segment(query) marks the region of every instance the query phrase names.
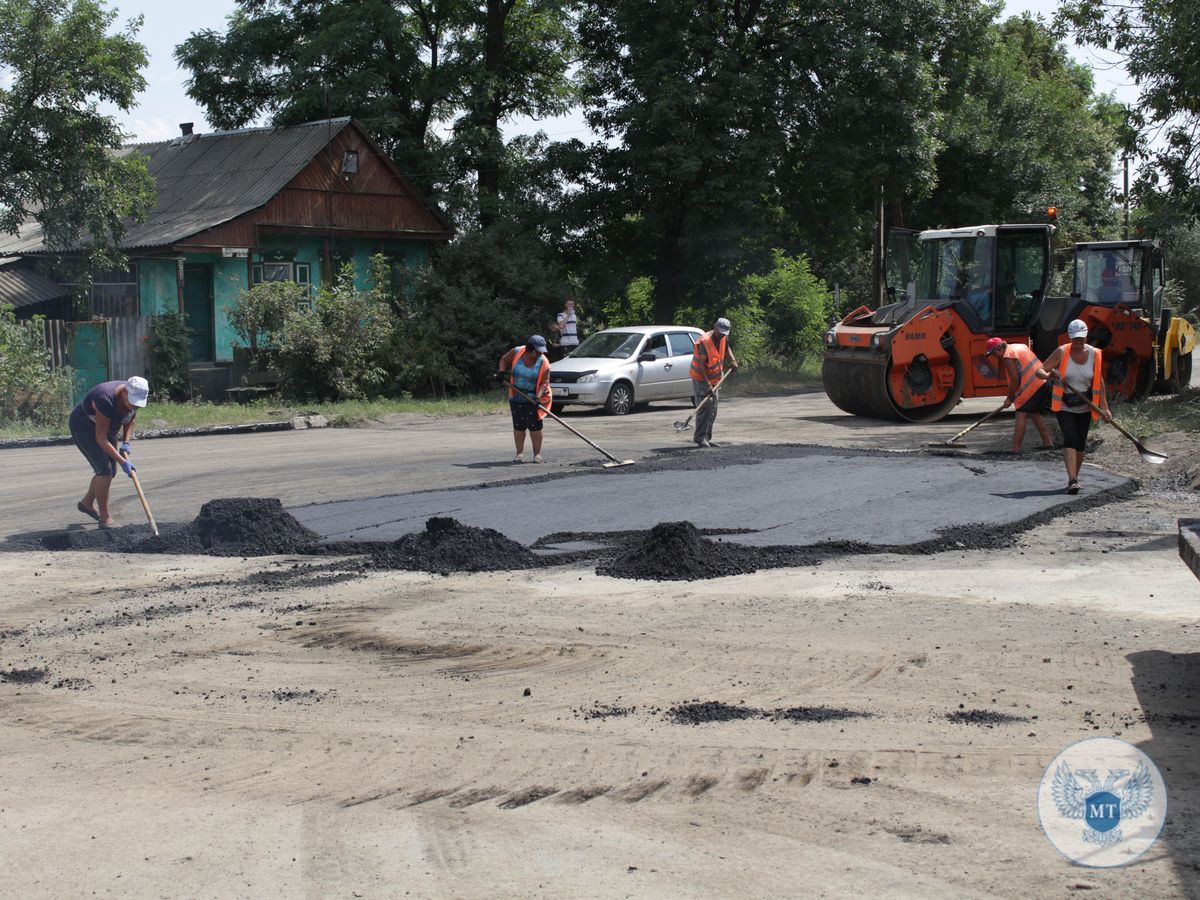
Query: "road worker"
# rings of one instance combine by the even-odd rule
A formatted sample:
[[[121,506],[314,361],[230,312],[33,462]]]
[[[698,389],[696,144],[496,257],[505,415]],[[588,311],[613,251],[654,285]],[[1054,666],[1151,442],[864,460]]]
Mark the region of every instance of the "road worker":
[[[1011,453],[1020,453],[1029,420],[1031,417],[1042,441],[1040,449],[1052,449],[1054,445],[1050,431],[1042,415],[1050,401],[1050,385],[1035,375],[1042,363],[1027,345],[1016,343],[1011,344],[998,337],[991,337],[986,344],[986,357],[999,360],[1008,381],[1009,389],[1003,408],[1016,404],[1016,416]]]
[[[690,371],[694,403],[698,408],[693,440],[700,447],[712,447],[712,429],[716,418],[719,397],[716,387],[722,379],[724,363],[727,358],[732,370],[736,371],[739,367],[728,341],[731,325],[727,318],[717,318],[712,330],[703,334],[695,343]]]

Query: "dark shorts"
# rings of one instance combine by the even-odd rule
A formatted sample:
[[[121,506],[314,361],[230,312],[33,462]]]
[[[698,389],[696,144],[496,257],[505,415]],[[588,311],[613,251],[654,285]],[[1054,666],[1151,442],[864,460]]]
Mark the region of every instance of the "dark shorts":
[[[538,416],[537,407],[527,402],[516,400],[510,400],[510,408],[514,431],[524,431],[537,432],[543,429],[543,422]]]
[[[1050,384],[1047,380],[1028,401],[1017,409],[1017,412],[1029,414],[1039,414],[1045,412],[1050,402],[1052,389]]]
[[[92,468],[95,475],[113,477],[116,470],[116,462],[100,447],[95,438],[95,424],[84,416],[80,422],[73,415],[70,421],[70,430],[72,438],[75,444],[88,461]],[[116,434],[108,436],[108,442],[114,447],[119,447]]]
[[[1057,413],[1057,419],[1063,435],[1065,449],[1071,449],[1081,452],[1085,452],[1087,439],[1092,419],[1092,412],[1086,408],[1081,412],[1072,412],[1065,409]]]

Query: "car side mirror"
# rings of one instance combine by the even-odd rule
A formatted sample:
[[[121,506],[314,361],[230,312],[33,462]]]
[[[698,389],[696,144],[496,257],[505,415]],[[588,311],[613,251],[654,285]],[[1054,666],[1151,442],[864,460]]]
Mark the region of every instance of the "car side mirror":
[[[638,362],[652,362],[657,359],[656,355],[652,352],[644,352],[638,355]]]

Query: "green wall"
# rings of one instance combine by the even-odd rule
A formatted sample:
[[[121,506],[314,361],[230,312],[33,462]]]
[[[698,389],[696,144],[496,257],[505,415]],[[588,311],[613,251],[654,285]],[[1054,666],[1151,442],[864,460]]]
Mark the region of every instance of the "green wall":
[[[179,308],[176,262],[172,259],[138,259],[139,297],[140,315],[147,316],[178,312]]]
[[[214,332],[215,356],[218,362],[232,362],[233,346],[242,343],[229,324],[228,311],[238,302],[241,292],[249,288],[249,267],[246,259],[224,258],[219,254],[188,253],[185,257],[185,264],[210,264],[213,270]],[[141,315],[156,315],[178,311],[178,288],[176,278],[176,261],[172,259],[138,259]],[[322,281],[323,240],[319,237],[280,235],[263,235],[258,253],[253,254],[253,264],[271,258],[309,264],[314,293]],[[380,251],[380,241],[374,239],[338,240],[333,243],[334,251],[352,259],[355,267],[355,286],[360,290],[368,289],[370,257]],[[429,247],[426,241],[386,240],[382,242],[382,253],[404,261],[410,270],[429,264]]]

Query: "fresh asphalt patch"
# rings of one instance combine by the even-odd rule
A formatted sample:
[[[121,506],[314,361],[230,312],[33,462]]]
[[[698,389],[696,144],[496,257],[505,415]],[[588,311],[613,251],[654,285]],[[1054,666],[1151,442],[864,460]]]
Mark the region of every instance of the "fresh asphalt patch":
[[[1028,527],[1040,519],[1127,494],[1134,488],[1130,480],[1090,467],[1084,470],[1082,495],[1065,495],[1065,476],[1061,463],[1047,460],[971,460],[924,454],[874,453],[781,445],[674,453],[621,469],[559,473],[527,480],[294,507],[289,510],[302,525],[332,541],[390,541],[423,530],[431,517],[451,517],[466,525],[492,529],[527,547],[553,533],[558,541],[596,540],[604,535],[649,530],[660,523],[690,521],[706,530],[723,529],[722,542],[754,547],[800,547],[840,543],[890,548],[921,544],[940,535]]]

